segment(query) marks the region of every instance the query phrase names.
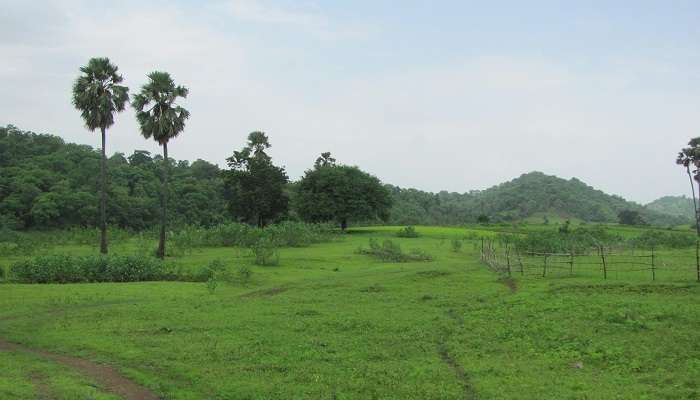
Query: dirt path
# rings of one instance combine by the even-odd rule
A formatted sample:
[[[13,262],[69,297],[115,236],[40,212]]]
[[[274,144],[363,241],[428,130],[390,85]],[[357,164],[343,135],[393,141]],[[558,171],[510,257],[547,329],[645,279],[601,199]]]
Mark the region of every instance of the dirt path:
[[[451,356],[443,343],[438,344],[438,353],[443,362],[444,362],[454,371],[455,375],[463,389],[464,397],[465,400],[472,400],[476,399],[475,393],[470,383],[469,377],[463,367]]]
[[[69,367],[78,371],[83,375],[92,379],[104,390],[108,392],[119,396],[126,400],[160,400],[157,395],[144,387],[139,385],[123,376],[117,371],[111,367],[80,358],[69,356],[31,348],[2,340],[0,338],[0,351],[9,351],[26,353],[45,358]]]

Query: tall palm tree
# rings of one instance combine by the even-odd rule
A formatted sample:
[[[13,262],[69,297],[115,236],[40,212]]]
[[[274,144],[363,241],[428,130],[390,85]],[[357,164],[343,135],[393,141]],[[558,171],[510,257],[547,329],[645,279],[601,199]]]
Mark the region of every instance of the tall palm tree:
[[[154,71],[148,75],[149,81],[142,87],[140,92],[133,97],[132,104],[136,112],[136,117],[141,129],[142,135],[146,138],[152,138],[162,146],[164,160],[161,181],[161,220],[159,244],[157,252],[157,257],[164,258],[165,254],[165,244],[166,236],[169,164],[167,147],[169,140],[178,136],[184,129],[186,120],[190,115],[188,111],[176,103],[178,97],[186,98],[189,90],[182,86],[176,86],[169,74],[165,72]]]
[[[698,236],[700,237],[700,210],[696,198],[693,180],[698,181],[698,189],[700,193],[700,136],[692,139],[688,143],[689,147],[683,148],[679,153],[676,162],[679,165],[685,167],[689,178],[695,214],[696,230]],[[691,167],[694,168],[691,173]]]
[[[107,173],[105,145],[106,141],[106,130],[114,124],[114,113],[123,111],[128,100],[128,87],[119,85],[123,79],[118,73],[118,67],[110,62],[109,58],[93,58],[89,60],[88,65],[80,68],[81,74],[74,83],[72,101],[75,107],[79,110],[87,128],[91,131],[100,129],[102,142],[100,172],[100,228],[101,232],[100,251],[103,255],[108,253],[107,236],[106,209],[106,177]]]

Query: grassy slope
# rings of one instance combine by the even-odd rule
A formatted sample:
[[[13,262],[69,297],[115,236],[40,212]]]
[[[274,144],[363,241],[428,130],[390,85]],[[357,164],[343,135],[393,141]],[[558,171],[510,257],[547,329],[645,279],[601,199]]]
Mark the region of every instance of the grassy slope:
[[[463,399],[467,383],[480,399],[671,399],[700,397],[696,378],[700,370],[700,335],[698,331],[700,287],[687,281],[652,285],[647,279],[628,283],[596,278],[520,278],[518,291],[514,294],[478,261],[475,242],[464,244],[461,253],[451,253],[449,239],[463,236],[465,229],[419,227],[420,239],[396,239],[404,248],[419,247],[437,256],[432,263],[383,264],[353,252],[370,237],[391,236],[395,228],[370,228],[356,231],[338,242],[282,251],[282,261],[279,267],[254,267],[254,279],[248,287],[221,285],[211,295],[201,283],[166,283],[53,285],[0,285],[0,337],[42,348],[112,363],[127,375],[172,399],[266,399],[270,398],[405,399]],[[234,265],[251,262],[244,252],[233,249],[208,249],[179,259],[184,264],[202,264],[219,257]],[[14,361],[11,381],[0,379],[0,394],[12,400],[14,388],[32,388],[30,379]],[[33,368],[43,368],[34,360],[24,359]],[[71,252],[89,252],[87,248],[67,248]],[[7,361],[8,354],[0,353],[0,363]],[[463,367],[468,383],[459,376]]]

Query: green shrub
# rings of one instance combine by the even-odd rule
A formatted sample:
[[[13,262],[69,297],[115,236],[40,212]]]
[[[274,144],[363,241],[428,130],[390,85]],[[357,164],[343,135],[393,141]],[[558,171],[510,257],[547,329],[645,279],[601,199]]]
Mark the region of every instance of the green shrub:
[[[129,282],[167,280],[174,280],[178,277],[171,271],[169,267],[160,260],[151,257],[129,256],[89,256],[83,257],[63,255],[51,255],[49,256],[41,256],[15,263],[11,266],[10,271],[13,278],[22,283],[64,283],[87,282]]]
[[[279,253],[276,245],[272,239],[263,237],[250,247],[251,250],[254,256],[254,261],[256,265],[270,266],[279,264]]]
[[[694,235],[670,232],[664,232],[652,230],[647,230],[637,237],[631,240],[631,243],[634,247],[641,248],[665,247],[674,249],[691,247],[695,245],[697,240]]]
[[[457,239],[452,239],[451,244],[451,248],[453,252],[459,252],[461,249],[463,244],[461,240]]]
[[[421,250],[417,249],[413,249],[408,253],[403,252],[399,244],[395,244],[390,240],[386,240],[380,245],[376,239],[370,237],[369,242],[369,248],[360,248],[356,251],[360,254],[370,255],[385,262],[398,262],[421,261],[432,261],[432,256]]]
[[[406,226],[398,231],[396,235],[399,237],[406,238],[416,238],[420,236],[413,226]]]

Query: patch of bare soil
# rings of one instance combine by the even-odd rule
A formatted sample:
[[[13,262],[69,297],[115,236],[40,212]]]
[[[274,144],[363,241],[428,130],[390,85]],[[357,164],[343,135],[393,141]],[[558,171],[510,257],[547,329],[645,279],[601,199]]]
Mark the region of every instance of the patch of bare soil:
[[[59,354],[37,349],[30,348],[25,346],[5,341],[0,338],[0,351],[7,351],[27,353],[51,360],[74,369],[86,376],[94,380],[103,390],[121,397],[126,400],[158,400],[159,398],[156,394],[145,388],[126,378],[113,368],[106,365],[98,364],[94,362],[76,357]],[[39,393],[42,391],[41,385],[38,385]],[[50,400],[53,397],[45,397]]]

